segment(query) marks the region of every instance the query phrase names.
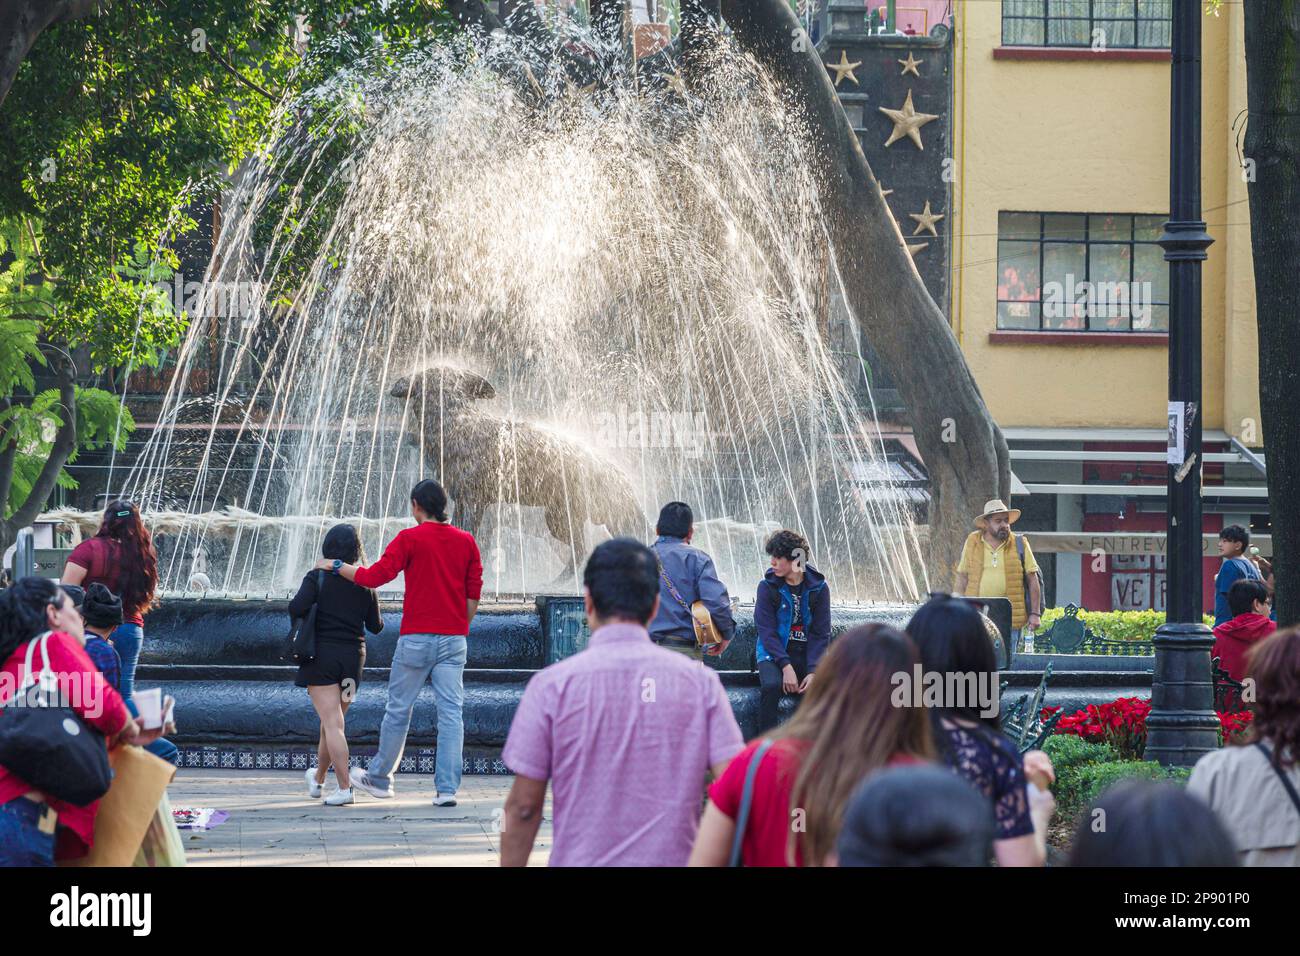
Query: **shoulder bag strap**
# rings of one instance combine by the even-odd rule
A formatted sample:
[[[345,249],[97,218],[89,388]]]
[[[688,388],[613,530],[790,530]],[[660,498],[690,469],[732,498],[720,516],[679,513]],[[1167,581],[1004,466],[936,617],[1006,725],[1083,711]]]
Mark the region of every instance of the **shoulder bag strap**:
[[[1300,813],[1300,795],[1286,773],[1273,760],[1269,749],[1262,741],[1254,744],[1265,757],[1277,775],[1298,813]]]
[[[773,743],[770,739],[765,739],[757,747],[747,769],[739,807],[728,867],[741,867],[742,848],[743,840],[752,804],[754,778],[764,756]]]
[[[690,608],[666,573],[661,559],[657,551],[654,551],[659,572],[661,578],[667,586],[669,593],[678,604],[690,614]]]
[[[20,690],[25,689],[36,683],[33,677],[33,668],[34,652],[39,644],[42,661],[41,671],[42,677],[49,668],[47,644],[51,631],[47,631],[29,640],[27,647],[24,664],[26,675],[19,683]]]

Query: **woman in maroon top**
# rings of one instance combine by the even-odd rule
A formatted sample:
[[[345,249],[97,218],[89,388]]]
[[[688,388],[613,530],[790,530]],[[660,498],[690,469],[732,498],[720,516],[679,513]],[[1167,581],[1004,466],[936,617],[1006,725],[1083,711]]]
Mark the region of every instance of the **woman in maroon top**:
[[[913,674],[920,657],[908,636],[887,625],[872,623],[853,628],[834,641],[817,669],[818,677],[791,719],[765,736],[773,742],[755,773],[749,817],[742,842],[741,861],[746,866],[834,865],[834,849],[847,802],[863,779],[881,767],[933,760],[934,752],[929,722],[924,708],[894,706],[892,677],[898,673]],[[690,861],[693,866],[726,866],[730,854],[747,770],[763,738],[756,738],[736,757],[709,789],[709,799]]]
[[[153,604],[158,581],[156,552],[149,532],[143,524],[138,507],[130,500],[120,499],[108,503],[99,532],[95,536],[79,544],[68,557],[61,583],[78,585],[84,588],[100,582],[122,599],[123,623],[113,631],[110,640],[121,659],[120,692],[132,714],[137,715],[133,700],[134,679],[143,641],[143,616]]]

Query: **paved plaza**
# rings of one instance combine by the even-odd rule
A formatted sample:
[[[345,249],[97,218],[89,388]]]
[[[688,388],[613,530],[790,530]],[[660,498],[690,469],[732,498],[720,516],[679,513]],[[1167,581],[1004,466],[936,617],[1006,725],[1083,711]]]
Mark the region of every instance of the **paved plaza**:
[[[180,830],[190,866],[499,866],[499,820],[513,777],[497,775],[465,775],[456,808],[434,807],[433,775],[401,775],[396,780],[397,798],[382,801],[361,794],[353,806],[327,807],[306,796],[303,775],[300,771],[242,771],[207,769],[181,769],[167,791],[173,807],[211,807],[229,812],[229,820],[209,831]],[[551,845],[551,808],[549,798],[529,865],[546,865]],[[332,774],[327,781],[327,793],[334,787]]]

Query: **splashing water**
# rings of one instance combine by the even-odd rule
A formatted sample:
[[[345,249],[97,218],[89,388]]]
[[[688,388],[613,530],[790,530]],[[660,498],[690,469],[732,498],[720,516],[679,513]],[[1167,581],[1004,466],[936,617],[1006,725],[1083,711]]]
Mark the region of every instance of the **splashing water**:
[[[317,554],[325,523],[294,516],[355,516],[371,559],[408,520],[408,490],[419,477],[437,477],[452,497],[452,519],[479,538],[489,595],[575,590],[590,546],[612,533],[649,539],[660,504],[683,499],[696,511],[696,543],[713,554],[723,580],[743,596],[764,570],[763,538],[782,525],[805,533],[838,601],[914,600],[922,588],[913,521],[897,494],[853,483],[883,464],[883,445],[872,414],[846,385],[842,359],[826,346],[826,330],[841,287],[811,172],[818,159],[798,115],[752,63],[720,46],[705,89],[690,93],[611,66],[596,88],[582,89],[553,70],[511,82],[530,52],[500,37],[450,40],[383,71],[363,62],[278,111],[278,136],[236,177],[205,288],[241,289],[248,299],[239,315],[192,321],[159,425],[126,484],[146,508],[179,509],[194,518],[160,540],[165,585],[180,588],[199,565],[222,591],[291,588]]]

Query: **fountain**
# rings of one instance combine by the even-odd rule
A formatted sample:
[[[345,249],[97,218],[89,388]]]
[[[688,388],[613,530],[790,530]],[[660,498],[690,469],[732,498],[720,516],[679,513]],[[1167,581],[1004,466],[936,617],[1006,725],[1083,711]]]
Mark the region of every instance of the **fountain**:
[[[870,618],[901,621],[927,588],[913,516],[902,495],[864,490],[859,477],[888,470],[872,406],[846,383],[861,372],[862,357],[830,350],[830,323],[844,320],[858,343],[810,171],[816,160],[800,115],[754,64],[720,41],[707,84],[688,93],[675,76],[626,71],[616,54],[597,83],[581,88],[556,70],[534,74],[522,40],[464,34],[393,64],[364,60],[275,111],[275,135],[235,176],[207,277],[152,438],[135,462],[116,463],[112,484],[135,497],[155,525],[166,601],[150,616],[140,680],[165,682],[182,703],[181,744],[246,749],[186,753],[189,764],[278,766],[284,746],[314,747],[314,719],[279,656],[286,605],[331,523],[353,521],[372,560],[407,520],[407,491],[421,476],[439,477],[452,497],[452,521],[475,532],[485,561],[485,604],[471,631],[466,690],[467,770],[491,766],[529,674],[583,644],[579,574],[589,548],[611,534],[648,538],[661,503],[688,500],[697,513],[696,543],[713,554],[721,577],[743,600],[764,572],[763,538],[782,525],[802,531],[833,588],[836,629]],[[382,680],[396,639],[401,579],[382,595],[388,628],[370,644],[367,680],[349,721],[361,745],[373,740],[383,708]],[[756,714],[752,612],[741,607],[739,637],[717,666],[746,730]],[[417,707],[412,746],[432,740],[431,708]],[[208,594],[182,596],[197,581]]]

